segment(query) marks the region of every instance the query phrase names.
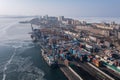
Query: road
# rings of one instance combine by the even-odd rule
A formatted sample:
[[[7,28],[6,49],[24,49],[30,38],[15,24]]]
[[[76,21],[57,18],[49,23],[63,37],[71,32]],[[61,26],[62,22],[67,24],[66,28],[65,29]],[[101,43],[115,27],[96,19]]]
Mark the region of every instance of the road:
[[[110,80],[111,79],[104,75],[104,74],[103,74],[89,65],[87,63],[77,62],[75,61],[75,62],[71,62],[74,63],[76,66],[79,66],[76,69],[79,69],[77,71],[79,71],[80,70],[81,72],[78,72],[80,76],[81,75],[82,78],[84,78],[84,80]],[[90,77],[91,79],[89,79]],[[88,79],[87,79],[88,76]],[[74,70],[75,70],[75,69]],[[85,77],[85,78],[84,77]]]
[[[100,67],[99,69],[106,73],[107,74],[112,77],[116,80],[120,80],[120,75],[115,72],[112,70],[105,67]]]

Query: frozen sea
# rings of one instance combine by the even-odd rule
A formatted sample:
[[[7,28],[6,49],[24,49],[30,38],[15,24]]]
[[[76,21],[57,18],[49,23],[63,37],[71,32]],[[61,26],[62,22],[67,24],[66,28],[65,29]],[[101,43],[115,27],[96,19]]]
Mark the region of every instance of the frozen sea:
[[[20,24],[19,21],[31,20],[30,19],[32,18],[2,18],[1,16],[0,21],[0,80],[66,80],[66,78],[63,74],[59,69],[54,69],[54,70],[48,67],[48,66],[45,62],[40,55],[40,46],[39,48],[38,44],[34,44],[31,40],[29,32],[31,32],[31,29],[30,24]]]

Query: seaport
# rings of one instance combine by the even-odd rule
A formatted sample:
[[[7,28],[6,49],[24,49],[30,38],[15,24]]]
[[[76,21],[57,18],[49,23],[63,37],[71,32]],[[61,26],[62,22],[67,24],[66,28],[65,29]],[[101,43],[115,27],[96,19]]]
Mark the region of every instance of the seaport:
[[[84,22],[81,24],[79,24],[77,21],[76,24],[79,25],[81,25],[80,29],[78,29],[71,23],[72,19],[67,19],[68,21],[67,26],[64,22],[64,24],[59,21],[56,20],[56,17],[51,17],[45,16],[47,17],[43,18],[39,21],[38,17],[37,19],[30,20],[32,32],[30,32],[32,40],[34,43],[38,43],[40,46],[41,50],[41,54],[40,54],[48,65],[50,67],[53,69],[56,68],[60,68],[60,69],[68,79],[69,80],[112,80],[118,80],[120,79],[119,74],[119,66],[115,67],[114,65],[119,65],[119,62],[112,59],[119,59],[119,56],[116,57],[116,55],[119,55],[117,51],[115,53],[112,49],[114,48],[114,45],[108,43],[107,38],[102,35],[98,34],[94,35],[92,34],[96,32],[90,32],[89,29],[93,30],[94,29],[91,25],[93,24],[88,24]],[[77,71],[76,72],[76,68],[81,69],[81,73]],[[111,50],[109,50],[108,51],[107,46],[110,46]],[[86,74],[87,77],[84,77],[86,76],[81,74]],[[37,29],[36,26],[33,25],[37,25]],[[96,27],[95,30],[97,31]],[[113,57],[110,56],[114,55],[113,56]],[[114,71],[113,72],[113,73],[110,72]],[[52,23],[49,22],[54,22]],[[104,37],[104,41],[103,39]]]
[[[120,80],[120,4],[120,0],[62,0],[0,0],[0,80]]]

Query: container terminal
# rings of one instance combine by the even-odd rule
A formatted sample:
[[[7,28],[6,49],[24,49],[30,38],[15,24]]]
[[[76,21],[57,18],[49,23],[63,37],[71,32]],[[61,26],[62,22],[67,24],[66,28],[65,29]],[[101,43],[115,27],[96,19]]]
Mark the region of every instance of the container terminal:
[[[105,36],[97,32],[97,30],[100,30],[100,28],[94,26],[100,24],[94,24],[96,23],[87,24],[86,22],[80,23],[80,25],[76,20],[76,24],[71,22],[72,20],[73,19],[64,20],[68,22],[66,23],[65,23],[60,20],[61,21],[56,20],[56,17],[47,17],[47,20],[46,18],[38,19],[34,19],[30,21],[31,25],[32,32],[30,32],[33,42],[37,43],[40,45],[41,49],[41,54],[40,54],[48,65],[49,66],[53,69],[56,68],[60,68],[60,69],[65,75],[68,79],[69,80],[120,80],[119,74],[120,76],[119,61],[120,57],[119,56],[119,49],[116,49],[116,45],[109,42],[112,42],[111,38]],[[37,28],[33,26],[33,25],[37,25]],[[79,24],[80,27],[81,24],[81,27],[77,28]],[[62,18],[64,17],[60,17],[60,19]],[[108,31],[110,30],[105,30]]]

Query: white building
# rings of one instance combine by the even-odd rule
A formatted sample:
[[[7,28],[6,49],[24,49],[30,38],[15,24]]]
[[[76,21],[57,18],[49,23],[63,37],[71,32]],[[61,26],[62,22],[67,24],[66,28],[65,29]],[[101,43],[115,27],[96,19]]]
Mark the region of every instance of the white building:
[[[120,39],[120,32],[118,32],[118,39]]]
[[[89,36],[89,39],[96,42],[97,40],[97,38],[92,36]]]
[[[110,30],[113,30],[114,27],[103,24],[95,24],[97,28]]]
[[[110,32],[107,30],[102,30],[102,33],[100,33],[106,37],[109,37],[110,36]]]
[[[79,37],[79,34],[77,33],[72,32],[68,31],[64,31],[65,33],[75,37]]]
[[[58,21],[63,21],[64,20],[64,16],[59,16],[58,19]]]
[[[46,15],[44,16],[42,17],[47,20],[48,19],[48,15]]]

